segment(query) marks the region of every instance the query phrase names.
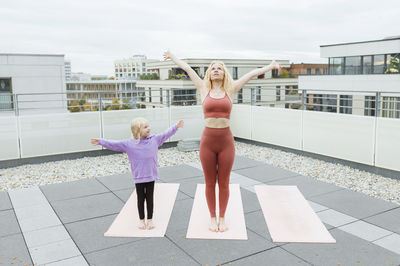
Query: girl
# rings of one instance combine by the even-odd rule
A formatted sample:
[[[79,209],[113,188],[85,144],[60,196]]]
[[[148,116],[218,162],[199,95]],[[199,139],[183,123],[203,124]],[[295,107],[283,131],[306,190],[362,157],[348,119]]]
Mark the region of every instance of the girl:
[[[158,149],[165,141],[177,132],[177,129],[183,127],[183,120],[180,120],[178,123],[159,135],[154,135],[150,136],[150,127],[148,121],[143,118],[136,118],[131,123],[131,130],[134,139],[130,139],[119,141],[114,141],[102,139],[92,139],[91,143],[95,145],[100,145],[108,149],[127,153],[131,165],[131,169],[134,179],[137,196],[137,203],[140,221],[139,224],[139,229],[146,229],[150,230],[155,227],[152,221],[153,209],[153,196],[155,180],[159,180],[159,176],[157,166],[158,158],[157,160]],[[146,200],[147,212],[147,224],[145,223],[144,206]]]
[[[280,69],[279,64],[274,61],[269,65],[262,68],[255,69],[244,75],[238,80],[233,80],[223,62],[217,61],[212,61],[206,73],[203,81],[192,68],[185,62],[179,59],[168,50],[164,54],[164,60],[170,59],[188,74],[200,94],[202,103],[205,121],[205,128],[202,134],[200,144],[200,159],[204,173],[205,179],[206,189],[205,193],[211,219],[210,218],[209,230],[216,232],[218,231],[223,232],[229,229],[225,224],[225,211],[228,203],[229,195],[229,180],[235,154],[234,139],[229,127],[230,114],[232,106],[232,101],[236,93],[250,80],[273,69]],[[218,224],[216,218],[216,201],[215,188],[217,180],[219,188],[219,219]]]

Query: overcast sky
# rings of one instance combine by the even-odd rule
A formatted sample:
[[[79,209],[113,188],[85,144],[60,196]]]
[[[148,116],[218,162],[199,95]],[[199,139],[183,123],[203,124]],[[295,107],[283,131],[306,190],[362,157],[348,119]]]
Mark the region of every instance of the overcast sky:
[[[169,47],[179,58],[241,58],[264,59],[286,59],[296,63],[305,62],[309,63],[328,62],[319,57],[319,45],[380,39],[389,36],[400,35],[400,1],[340,0],[323,1],[311,0],[306,1],[296,0],[273,1],[261,0],[192,0],[186,1],[168,0],[114,1],[92,0],[62,0],[0,0],[0,53],[23,53],[64,54],[66,58],[71,60],[72,72],[113,75],[114,69],[113,64],[114,60],[128,58],[135,54],[144,54],[149,58],[161,60],[163,51]]]

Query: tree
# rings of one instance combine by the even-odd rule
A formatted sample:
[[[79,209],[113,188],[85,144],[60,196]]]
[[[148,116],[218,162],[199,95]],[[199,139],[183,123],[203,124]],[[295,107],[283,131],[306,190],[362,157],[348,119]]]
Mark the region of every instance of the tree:
[[[280,78],[289,78],[289,72],[286,70],[282,70],[280,76]]]
[[[71,112],[80,112],[81,110],[81,108],[79,106],[79,102],[75,100],[73,101],[68,104],[69,106],[68,110]]]
[[[112,107],[109,109],[114,110],[119,110],[120,108],[120,104],[119,99],[114,99],[113,98],[112,103],[110,107]]]
[[[386,71],[385,72],[386,74],[391,73],[399,73],[400,61],[400,59],[396,57],[391,57],[390,60],[390,62]]]

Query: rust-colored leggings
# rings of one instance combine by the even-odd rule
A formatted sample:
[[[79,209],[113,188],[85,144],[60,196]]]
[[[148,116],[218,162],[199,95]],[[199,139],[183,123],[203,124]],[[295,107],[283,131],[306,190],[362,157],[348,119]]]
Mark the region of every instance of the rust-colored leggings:
[[[234,140],[229,127],[223,128],[213,128],[205,127],[204,131],[203,131],[200,143],[200,158],[205,177],[206,188],[205,191],[207,202],[211,217],[216,217],[216,202],[215,187],[218,179],[219,193],[219,217],[225,217],[225,213],[229,198],[229,184],[230,174],[234,160],[235,153]]]

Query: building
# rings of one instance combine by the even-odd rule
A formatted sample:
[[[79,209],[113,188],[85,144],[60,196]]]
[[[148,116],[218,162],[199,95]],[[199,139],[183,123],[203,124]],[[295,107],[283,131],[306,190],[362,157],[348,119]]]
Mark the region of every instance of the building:
[[[140,79],[140,75],[148,73],[147,70],[147,64],[152,62],[156,62],[159,60],[150,59],[146,59],[148,58],[144,55],[135,55],[130,58],[118,60],[114,61],[115,75],[116,80],[120,80],[127,79],[129,80],[134,79]]]
[[[311,110],[332,112],[370,116],[378,116],[396,118],[400,118],[400,63],[400,36],[377,40],[325,45],[320,45],[320,53],[322,58],[327,58],[328,62],[328,75],[323,75],[299,76],[299,90],[307,92],[307,109]]]
[[[16,110],[16,102],[18,102],[18,109],[20,113],[26,113],[47,112],[50,107],[53,112],[66,112],[66,101],[65,94],[66,90],[65,83],[65,64],[64,55],[38,54],[0,54],[0,111],[12,110]]]
[[[200,100],[196,95],[196,89],[184,71],[178,67],[170,60],[147,63],[149,73],[155,73],[158,78],[155,80],[138,80],[136,86],[146,92],[146,101],[151,105],[155,106],[166,102],[166,96],[165,89],[171,89],[171,104],[176,105],[187,105],[200,104]],[[272,72],[268,72],[264,75],[261,75],[249,82],[236,96],[235,102],[240,103],[250,103],[252,97],[250,88],[254,88],[255,94],[253,101],[258,105],[271,105],[285,107],[285,99],[286,91],[297,90],[297,79],[293,78],[273,78]],[[260,68],[270,64],[272,60],[238,59],[217,59],[223,62],[234,80],[239,78],[250,71],[256,68]],[[192,58],[182,59],[193,68],[201,78],[203,78],[210,64],[214,59]],[[288,60],[277,60],[283,67],[289,67],[290,65]],[[262,88],[269,88],[269,90],[262,90]],[[278,98],[279,103],[275,103]]]
[[[292,63],[289,68],[285,68],[288,72],[289,76],[292,77],[296,78],[300,75],[322,75],[320,74],[326,75],[328,72],[328,64],[318,64],[306,63],[294,64]]]
[[[108,80],[108,76],[106,75],[93,75],[88,73],[78,72],[73,72],[69,81],[82,81],[99,80]]]
[[[89,110],[98,109],[92,107],[98,105],[100,96],[104,105],[109,105],[113,104],[118,105],[124,104],[129,105],[129,108],[136,108],[136,104],[140,104],[138,98],[139,96],[143,96],[145,92],[137,91],[136,86],[136,80],[109,80],[107,79],[103,80],[88,80],[70,81],[66,83],[67,91],[67,97],[69,110],[71,106],[79,106],[87,103],[91,106],[88,107]],[[76,103],[80,101],[80,105]],[[103,106],[104,109],[107,106]]]

